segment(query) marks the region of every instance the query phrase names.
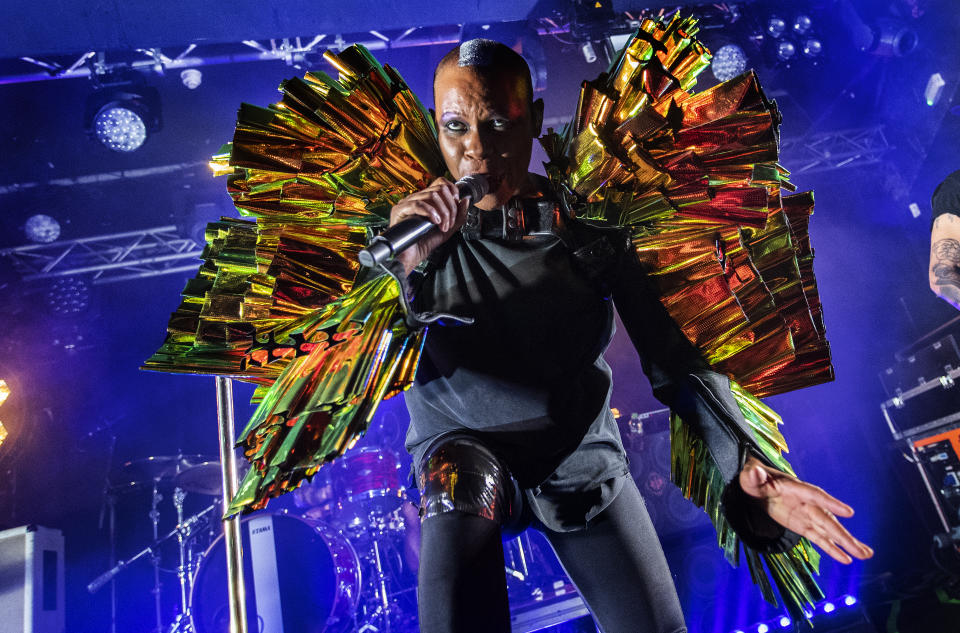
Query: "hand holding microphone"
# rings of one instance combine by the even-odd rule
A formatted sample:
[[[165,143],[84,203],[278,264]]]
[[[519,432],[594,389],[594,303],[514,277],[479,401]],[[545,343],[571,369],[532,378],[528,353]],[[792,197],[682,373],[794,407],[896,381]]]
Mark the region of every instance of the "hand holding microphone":
[[[359,253],[358,259],[364,266],[373,266],[395,257],[403,263],[408,273],[437,247],[447,239],[465,223],[467,209],[471,200],[478,201],[489,192],[489,181],[484,175],[477,174],[464,177],[455,183],[439,177],[428,187],[405,198],[395,205],[391,211],[390,227],[372,240],[371,244]]]

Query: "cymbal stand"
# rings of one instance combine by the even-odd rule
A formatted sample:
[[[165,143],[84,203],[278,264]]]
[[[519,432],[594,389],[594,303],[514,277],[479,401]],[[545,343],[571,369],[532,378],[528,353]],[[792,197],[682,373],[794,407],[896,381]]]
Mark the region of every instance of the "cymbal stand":
[[[391,628],[390,621],[390,616],[389,595],[387,589],[387,577],[382,562],[382,558],[378,540],[375,536],[373,539],[373,552],[378,584],[377,586],[380,600],[380,604],[377,610],[382,610],[383,615],[384,633],[390,633]]]
[[[159,552],[155,550],[151,552],[151,559],[154,570],[154,587],[152,591],[154,599],[156,626],[155,632],[159,633],[163,631],[161,596],[160,565],[160,557]],[[158,506],[163,497],[158,490],[158,480],[154,479],[152,489],[152,507],[149,516],[152,522],[153,540],[157,541],[159,537],[159,513]]]
[[[180,595],[181,603],[179,613],[170,628],[169,633],[185,630],[181,626],[190,620],[187,580],[190,575],[189,562],[186,553],[186,538],[189,534],[189,530],[178,529],[176,533],[178,545],[179,563],[177,574],[180,587]],[[179,487],[175,487],[173,500],[177,515],[177,525],[182,527],[184,523],[183,510],[183,504],[187,493]]]

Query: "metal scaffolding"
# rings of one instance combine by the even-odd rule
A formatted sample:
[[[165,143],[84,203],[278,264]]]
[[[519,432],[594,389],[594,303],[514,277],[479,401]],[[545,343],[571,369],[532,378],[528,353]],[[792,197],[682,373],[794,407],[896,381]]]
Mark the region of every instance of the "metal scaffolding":
[[[54,242],[47,244],[33,244],[0,250],[0,256],[8,259],[24,281],[76,276],[88,278],[95,285],[197,270],[203,247],[192,239],[179,236],[177,226],[170,225],[142,230]]]
[[[893,148],[884,133],[884,126],[878,125],[869,127],[832,131],[828,131],[794,139],[782,139],[781,143],[780,160],[790,171],[792,175],[863,166],[880,162],[885,154]]]

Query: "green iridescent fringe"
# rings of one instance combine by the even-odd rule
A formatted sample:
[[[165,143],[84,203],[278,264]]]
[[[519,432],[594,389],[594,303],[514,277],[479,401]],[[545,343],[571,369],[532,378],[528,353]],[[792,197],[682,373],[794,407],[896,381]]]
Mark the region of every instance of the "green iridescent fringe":
[[[425,337],[425,331],[408,329],[398,297],[399,287],[393,277],[381,276],[359,286],[343,297],[329,304],[318,314],[275,333],[274,338],[281,349],[296,348],[306,354],[291,360],[278,379],[261,397],[260,404],[238,440],[253,466],[244,479],[226,514],[263,508],[268,499],[293,489],[316,472],[321,465],[339,456],[361,437],[382,400],[396,393],[412,380]]]
[[[721,495],[726,485],[704,442],[675,413],[671,418],[671,477],[687,499],[705,510],[715,527],[719,546],[723,549],[726,559],[735,567],[739,566],[741,545],[753,581],[759,588],[764,598],[774,606],[778,606],[777,593],[781,596],[785,607],[794,620],[807,617],[804,611],[825,597],[813,576],[819,572],[820,556],[807,539],[803,539],[788,552],[771,554],[759,553],[741,542],[720,510]],[[770,465],[792,475],[794,471],[782,454],[787,448],[778,427],[783,422],[775,412],[731,380],[731,390],[740,409],[754,434],[755,438],[739,437],[740,442],[755,445]]]

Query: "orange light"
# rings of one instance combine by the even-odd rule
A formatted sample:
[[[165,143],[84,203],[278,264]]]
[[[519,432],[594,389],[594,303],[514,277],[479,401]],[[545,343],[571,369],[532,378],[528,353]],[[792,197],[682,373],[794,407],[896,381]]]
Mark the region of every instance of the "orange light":
[[[0,379],[0,406],[10,396],[10,389],[4,379]],[[9,435],[3,424],[0,420],[0,447]]]

